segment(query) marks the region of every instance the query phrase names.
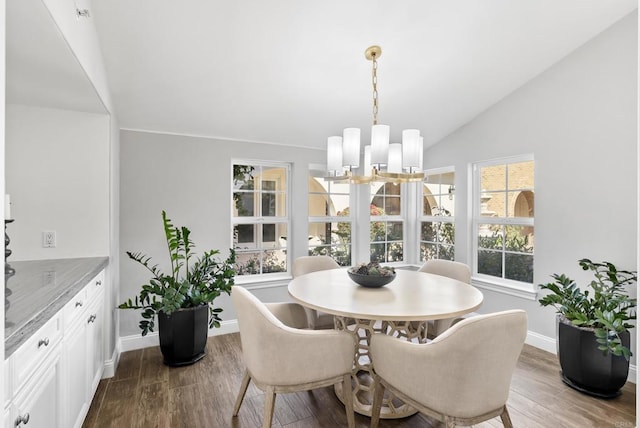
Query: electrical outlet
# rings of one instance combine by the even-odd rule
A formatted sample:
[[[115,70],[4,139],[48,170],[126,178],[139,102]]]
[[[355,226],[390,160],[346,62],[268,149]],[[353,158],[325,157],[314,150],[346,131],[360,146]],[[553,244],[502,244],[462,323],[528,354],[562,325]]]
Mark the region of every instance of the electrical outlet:
[[[54,231],[44,231],[43,234],[43,248],[55,248],[56,246],[56,232]]]

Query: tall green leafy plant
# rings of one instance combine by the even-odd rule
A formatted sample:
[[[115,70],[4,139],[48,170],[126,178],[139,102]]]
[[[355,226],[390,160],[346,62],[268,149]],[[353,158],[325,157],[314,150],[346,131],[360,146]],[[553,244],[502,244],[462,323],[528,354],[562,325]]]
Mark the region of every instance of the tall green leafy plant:
[[[181,308],[187,308],[205,305],[209,305],[209,328],[220,327],[222,308],[213,307],[214,300],[223,293],[230,294],[236,272],[234,268],[235,262],[235,253],[233,248],[225,261],[218,258],[219,250],[206,251],[198,258],[193,253],[194,245],[190,237],[191,231],[185,226],[175,227],[164,211],[162,211],[163,224],[171,265],[171,273],[165,273],[155,264],[151,265],[151,257],[145,255],[141,252],[126,252],[128,257],[146,268],[153,275],[148,283],[142,285],[139,295],[133,300],[129,299],[117,307],[121,309],[140,309],[142,318],[139,324],[143,336],[155,328],[155,316],[161,311],[168,315]]]
[[[620,334],[634,327],[629,321],[636,319],[636,313],[637,299],[629,296],[624,286],[637,282],[637,271],[618,270],[611,262],[595,263],[588,259],[580,259],[579,264],[583,270],[592,271],[595,279],[588,284],[591,290],[581,290],[574,281],[563,274],[553,274],[554,282],[539,285],[540,288],[551,292],[538,301],[543,306],[554,306],[559,313],[575,326],[593,328],[600,349],[618,356],[624,356],[627,361],[632,354],[628,347],[624,346],[621,341]]]

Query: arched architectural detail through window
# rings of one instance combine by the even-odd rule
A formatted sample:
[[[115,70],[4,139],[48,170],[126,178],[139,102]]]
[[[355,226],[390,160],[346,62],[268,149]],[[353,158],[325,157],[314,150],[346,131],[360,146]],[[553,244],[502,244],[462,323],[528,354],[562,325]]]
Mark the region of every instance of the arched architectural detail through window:
[[[428,187],[429,186],[423,185],[423,215],[427,216],[431,216],[437,214],[433,211],[438,205],[436,199]]]
[[[534,217],[534,193],[528,190],[520,192],[516,198],[513,209],[514,217],[522,217],[526,218],[530,217]]]

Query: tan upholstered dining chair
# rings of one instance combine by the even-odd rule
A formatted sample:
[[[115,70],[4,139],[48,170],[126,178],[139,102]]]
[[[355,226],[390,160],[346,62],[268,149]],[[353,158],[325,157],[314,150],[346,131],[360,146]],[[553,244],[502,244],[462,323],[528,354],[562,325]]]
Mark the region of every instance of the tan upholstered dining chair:
[[[444,423],[447,428],[460,424],[467,426],[500,416],[505,427],[512,427],[506,404],[509,393],[511,379],[527,333],[527,316],[523,310],[512,310],[485,315],[481,315],[460,321],[429,343],[419,344],[376,333],[372,338],[370,351],[374,369],[374,397],[371,428],[378,426],[384,389],[388,389],[399,398],[423,413]]]
[[[332,258],[328,256],[304,256],[294,259],[292,267],[292,274],[293,278],[309,273],[324,270],[340,268],[340,265]],[[320,312],[309,308],[304,308],[307,315],[309,328],[314,329],[334,329],[334,324],[333,315]],[[322,287],[322,284],[317,285]]]
[[[470,268],[464,263],[446,260],[434,259],[425,262],[419,270],[421,272],[430,273],[451,278],[469,284],[471,283],[471,275]],[[463,318],[449,318],[439,320],[429,321],[427,325],[427,337],[432,338],[438,336],[456,322],[460,321]]]
[[[246,370],[234,408],[233,416],[237,416],[250,381],[265,393],[265,401],[263,427],[271,427],[275,404],[276,394],[309,390],[341,383],[343,390],[350,392],[344,394],[345,407],[348,427],[355,427],[351,389],[351,373],[354,355],[354,340],[350,334],[344,331],[330,330],[316,331],[299,329],[295,327],[306,327],[306,316],[301,306],[294,303],[264,304],[243,287],[233,286],[231,296],[238,318],[243,358]]]

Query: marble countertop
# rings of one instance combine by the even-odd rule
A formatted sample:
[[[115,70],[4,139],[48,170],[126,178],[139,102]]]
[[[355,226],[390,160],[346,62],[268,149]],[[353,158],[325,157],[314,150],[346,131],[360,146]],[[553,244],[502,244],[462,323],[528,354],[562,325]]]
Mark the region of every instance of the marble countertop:
[[[90,258],[81,258],[10,262],[11,267],[15,270],[15,274],[9,278],[5,285],[10,291],[10,296],[5,289],[5,359],[9,357],[13,352],[54,315],[97,274],[108,265],[108,257],[92,257]]]

